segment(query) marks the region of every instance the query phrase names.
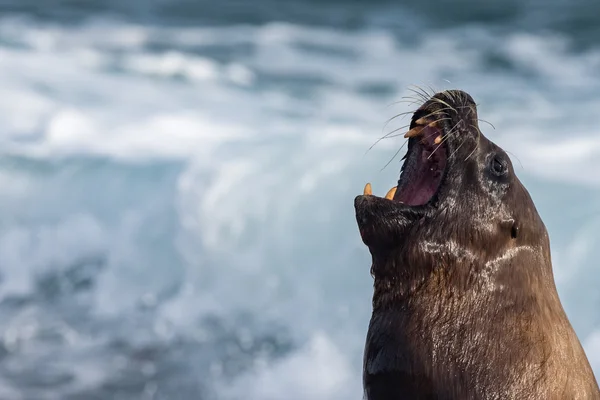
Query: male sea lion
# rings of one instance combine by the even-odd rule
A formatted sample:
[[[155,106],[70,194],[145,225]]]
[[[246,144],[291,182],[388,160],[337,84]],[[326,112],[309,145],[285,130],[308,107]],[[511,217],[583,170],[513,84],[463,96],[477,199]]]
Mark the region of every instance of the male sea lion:
[[[410,127],[407,155],[398,184],[383,198],[372,195],[370,185],[355,200],[356,216],[362,238],[372,256],[371,274],[374,278],[373,312],[368,331],[364,356],[364,389],[367,400],[470,399],[600,399],[600,392],[591,367],[562,307],[555,286],[547,231],[527,191],[517,177],[507,154],[479,131],[476,106],[471,96],[462,91],[443,91],[428,99],[413,115]]]

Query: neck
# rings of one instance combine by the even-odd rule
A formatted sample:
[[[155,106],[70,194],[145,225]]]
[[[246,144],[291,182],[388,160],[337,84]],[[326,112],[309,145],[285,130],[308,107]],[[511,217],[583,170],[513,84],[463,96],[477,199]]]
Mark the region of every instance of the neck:
[[[414,265],[395,262],[378,263],[374,256],[372,271],[375,279],[372,316],[365,354],[365,379],[380,379],[391,374],[393,380],[404,379],[408,382],[425,378],[420,384],[443,388],[452,383],[459,393],[473,393],[474,387],[495,392],[500,396],[510,385],[517,386],[523,397],[544,398],[544,394],[534,393],[537,388],[550,388],[556,385],[571,385],[559,373],[567,364],[580,375],[569,378],[593,388],[596,384],[586,358],[560,304],[552,279],[551,272],[536,270],[529,266],[540,265],[540,260],[523,263],[527,268],[500,259],[482,264],[443,264],[424,263],[428,267],[417,269]],[[546,385],[536,385],[541,380],[557,380]],[[456,387],[458,378],[464,387]]]

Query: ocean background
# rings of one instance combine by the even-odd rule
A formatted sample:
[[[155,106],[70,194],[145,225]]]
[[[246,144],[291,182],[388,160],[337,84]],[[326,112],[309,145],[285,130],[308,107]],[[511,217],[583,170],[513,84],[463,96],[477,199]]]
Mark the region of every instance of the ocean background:
[[[213,400],[361,400],[362,351],[371,309],[370,255],[358,236],[352,201],[368,181],[381,196],[398,180],[402,137],[378,138],[408,123],[408,119],[386,122],[397,114],[414,110],[415,89],[464,89],[479,103],[479,114],[483,133],[508,151],[550,232],[556,281],[564,305],[595,370],[600,377],[600,141],[600,24],[600,3],[589,0],[427,1],[257,0],[253,1],[129,0],[0,0],[0,400],[122,400],[126,399]]]

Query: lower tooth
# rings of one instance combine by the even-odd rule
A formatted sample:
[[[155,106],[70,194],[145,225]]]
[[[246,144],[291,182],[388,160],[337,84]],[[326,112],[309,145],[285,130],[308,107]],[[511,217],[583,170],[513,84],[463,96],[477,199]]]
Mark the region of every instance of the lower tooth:
[[[386,199],[393,200],[393,198],[396,192],[397,188],[398,187],[392,187],[388,192],[385,197]]]

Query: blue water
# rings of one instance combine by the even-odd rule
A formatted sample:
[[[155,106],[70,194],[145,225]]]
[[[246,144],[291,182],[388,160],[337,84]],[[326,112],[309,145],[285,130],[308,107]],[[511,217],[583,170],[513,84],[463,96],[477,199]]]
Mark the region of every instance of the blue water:
[[[600,5],[590,1],[398,2],[318,1],[105,1],[87,2],[7,0],[0,2],[0,360],[0,398],[8,400],[143,399],[347,400],[361,398],[361,358],[371,304],[370,256],[360,240],[354,220],[353,198],[370,181],[376,194],[384,194],[398,178],[400,156],[384,168],[402,144],[399,136],[384,140],[367,151],[380,136],[405,124],[407,120],[385,124],[394,115],[414,109],[412,86],[467,89],[479,104],[479,116],[495,125],[480,125],[486,135],[509,151],[550,232],[556,280],[563,303],[595,369],[600,375],[600,267],[596,261],[600,255],[600,136],[596,117],[600,106],[600,29],[596,21]]]

